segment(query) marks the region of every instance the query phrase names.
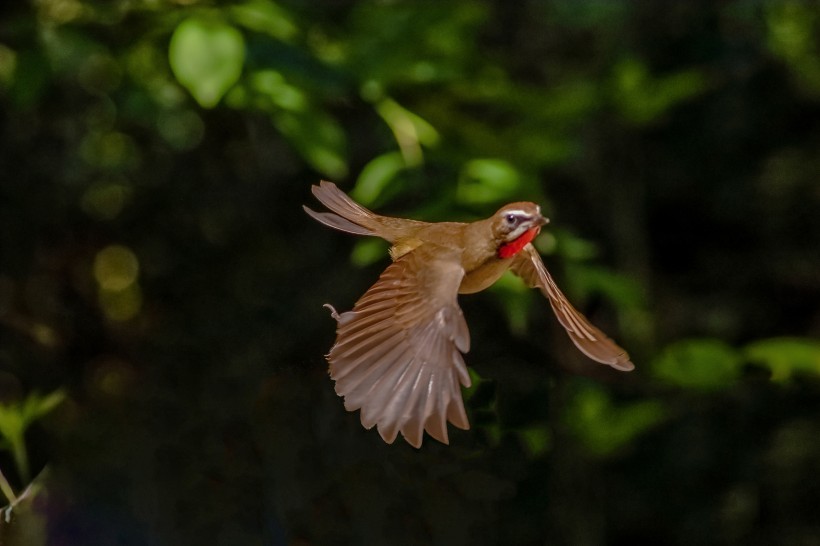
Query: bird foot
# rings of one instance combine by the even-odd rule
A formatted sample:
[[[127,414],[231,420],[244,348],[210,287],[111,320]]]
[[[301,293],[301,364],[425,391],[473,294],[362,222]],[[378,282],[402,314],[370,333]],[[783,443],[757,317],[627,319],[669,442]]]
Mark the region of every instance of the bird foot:
[[[337,322],[341,319],[339,314],[334,307],[330,304],[324,304],[323,306],[331,311],[331,317],[335,319]]]

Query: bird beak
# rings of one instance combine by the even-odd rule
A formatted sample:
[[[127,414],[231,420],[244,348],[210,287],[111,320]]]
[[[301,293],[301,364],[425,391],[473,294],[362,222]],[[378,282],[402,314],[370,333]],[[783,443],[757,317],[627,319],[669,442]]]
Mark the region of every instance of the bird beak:
[[[536,220],[536,224],[537,226],[541,226],[545,225],[549,223],[549,219],[543,216],[539,215],[537,219]]]

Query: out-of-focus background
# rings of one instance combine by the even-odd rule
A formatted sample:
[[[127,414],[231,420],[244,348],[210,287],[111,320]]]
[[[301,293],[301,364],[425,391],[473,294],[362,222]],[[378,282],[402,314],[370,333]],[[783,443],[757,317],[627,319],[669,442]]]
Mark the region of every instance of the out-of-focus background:
[[[193,0],[38,0],[4,5],[0,33],[0,504],[17,503],[0,517],[0,543],[113,545],[540,544],[818,544],[820,524],[820,6],[799,0],[658,2],[550,1],[250,0],[218,3]],[[334,232],[310,220],[301,209],[319,179],[331,180],[376,211],[428,220],[474,220],[510,201],[534,200],[553,221],[536,243],[570,300],[632,353],[637,370],[625,375],[588,361],[574,349],[541,296],[510,277],[484,293],[460,298],[472,333],[474,387],[464,392],[472,430],[451,430],[450,447],[427,438],[419,451],[400,440],[389,446],[342,408],[322,358],[333,342],[335,325],[323,303],[348,310],[388,263],[385,244]]]

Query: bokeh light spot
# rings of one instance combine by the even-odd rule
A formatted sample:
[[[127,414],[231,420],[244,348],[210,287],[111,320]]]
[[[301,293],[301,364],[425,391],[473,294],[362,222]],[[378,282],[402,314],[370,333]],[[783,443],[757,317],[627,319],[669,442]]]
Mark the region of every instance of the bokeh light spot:
[[[104,220],[111,220],[118,216],[122,210],[126,202],[128,195],[128,188],[120,183],[114,182],[112,183],[103,183],[97,184],[89,188],[83,195],[81,199],[81,207],[83,211],[93,217]]]
[[[157,126],[159,132],[166,141],[173,147],[179,150],[188,150],[197,146],[201,141],[203,137],[205,129],[203,121],[196,113],[190,110],[168,112],[158,117]]]
[[[104,357],[92,363],[92,368],[88,377],[89,388],[93,393],[109,397],[119,397],[123,395],[133,380],[134,373],[129,364],[115,357]]]
[[[83,140],[80,147],[81,155],[88,165],[106,168],[122,168],[133,162],[136,158],[137,149],[130,136],[114,131],[106,132],[91,131]]]
[[[53,347],[57,345],[59,341],[58,335],[53,328],[45,324],[38,323],[31,326],[31,334],[35,341],[41,345],[47,347]]]
[[[124,291],[134,284],[138,276],[139,264],[137,257],[129,248],[119,245],[112,245],[103,249],[96,255],[93,268],[94,276],[101,288],[107,291]]]
[[[100,305],[107,318],[113,321],[121,322],[129,320],[133,318],[140,312],[143,300],[141,290],[137,284],[132,284],[122,290],[114,290],[100,289],[98,296]]]
[[[13,80],[17,65],[17,54],[11,49],[4,45],[0,44],[0,84],[4,87],[9,87]]]

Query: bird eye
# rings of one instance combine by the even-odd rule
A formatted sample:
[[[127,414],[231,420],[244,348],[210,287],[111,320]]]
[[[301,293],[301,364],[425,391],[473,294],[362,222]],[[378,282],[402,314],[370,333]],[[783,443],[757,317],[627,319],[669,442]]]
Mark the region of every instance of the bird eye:
[[[517,217],[513,214],[508,214],[505,216],[505,220],[508,224],[512,225],[516,224],[517,220]]]

